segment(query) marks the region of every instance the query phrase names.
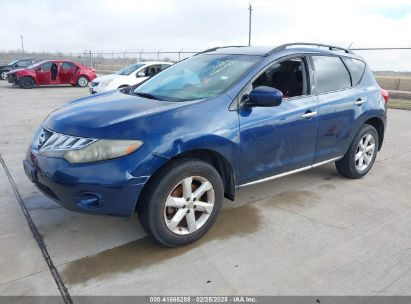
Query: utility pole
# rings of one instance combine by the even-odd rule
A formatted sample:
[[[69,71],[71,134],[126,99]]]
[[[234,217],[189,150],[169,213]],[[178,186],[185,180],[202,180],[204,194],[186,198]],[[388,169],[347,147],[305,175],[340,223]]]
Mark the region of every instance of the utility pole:
[[[250,3],[249,5],[249,9],[248,7],[249,13],[249,39],[248,46],[252,45],[251,44],[251,27],[252,11],[252,7]]]
[[[21,44],[22,52],[24,55],[24,48],[23,41],[23,37],[21,34]]]

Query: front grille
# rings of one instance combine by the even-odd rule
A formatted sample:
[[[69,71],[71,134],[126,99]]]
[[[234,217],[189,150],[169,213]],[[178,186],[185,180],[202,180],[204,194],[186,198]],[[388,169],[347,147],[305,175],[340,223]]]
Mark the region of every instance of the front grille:
[[[94,87],[98,86],[100,84],[97,82],[91,82],[91,86]]]
[[[43,129],[39,136],[38,141],[38,147],[40,150],[40,152],[48,150],[69,150],[80,149],[96,141],[96,139],[78,137],[67,135],[62,134],[50,131],[46,129]]]
[[[11,83],[15,83],[16,81],[16,75],[15,73],[12,73],[7,75],[8,77],[8,82]]]

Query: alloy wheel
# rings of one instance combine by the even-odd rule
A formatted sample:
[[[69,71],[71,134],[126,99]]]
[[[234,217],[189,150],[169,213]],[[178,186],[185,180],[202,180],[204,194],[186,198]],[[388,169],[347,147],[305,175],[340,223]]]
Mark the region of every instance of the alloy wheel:
[[[198,176],[191,176],[184,179],[175,186],[168,196],[164,206],[164,220],[168,229],[172,232],[179,235],[185,235],[193,233],[202,227],[206,223],[210,216],[214,207],[215,197],[213,186],[206,178]]]
[[[375,140],[372,134],[365,134],[361,139],[358,144],[356,151],[355,158],[355,165],[357,170],[361,172],[367,169],[370,164],[372,161],[375,151]]]
[[[86,78],[82,77],[81,76],[78,80],[78,82],[79,86],[84,87],[86,86],[88,82]]]

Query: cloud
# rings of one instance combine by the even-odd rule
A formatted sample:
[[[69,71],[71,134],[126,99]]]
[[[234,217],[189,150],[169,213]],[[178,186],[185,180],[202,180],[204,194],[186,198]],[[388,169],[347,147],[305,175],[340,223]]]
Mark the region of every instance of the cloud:
[[[217,45],[243,45],[248,43],[248,0],[211,0],[205,1],[183,0],[103,0],[99,1],[83,0],[59,1],[47,0],[1,1],[2,23],[8,26],[0,32],[1,50],[20,49],[20,33],[24,36],[25,46],[27,50],[43,51],[82,52],[86,50],[110,52],[114,51],[167,50],[198,50]],[[408,30],[411,26],[411,6],[408,1],[390,0],[377,1],[365,0],[326,1],[318,0],[305,1],[261,0],[251,0],[253,6],[252,25],[252,45],[275,45],[281,43],[296,41],[310,41],[339,44],[347,46],[354,41],[353,47],[376,46],[411,46],[411,41],[406,41]]]

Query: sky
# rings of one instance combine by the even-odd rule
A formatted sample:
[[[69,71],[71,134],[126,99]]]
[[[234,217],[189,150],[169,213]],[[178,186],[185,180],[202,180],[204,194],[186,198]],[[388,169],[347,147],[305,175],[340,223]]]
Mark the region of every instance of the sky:
[[[105,0],[31,0],[8,1],[0,0],[0,8],[3,26],[0,32],[0,51],[17,50],[21,48],[20,35],[24,37],[24,46],[27,51],[82,52],[89,50],[103,52],[178,50],[202,50],[209,47],[224,45],[248,45],[248,4],[252,4],[252,35],[251,44],[256,46],[277,45],[282,43],[299,41],[331,43],[348,47],[352,43],[352,47],[388,47],[411,46],[411,1],[389,0],[355,0],[333,1],[312,0],[308,1],[286,0]],[[411,70],[411,50],[397,52],[388,51],[383,55],[365,51],[360,54],[378,62],[382,56],[397,70]],[[404,56],[410,59],[404,60]]]

